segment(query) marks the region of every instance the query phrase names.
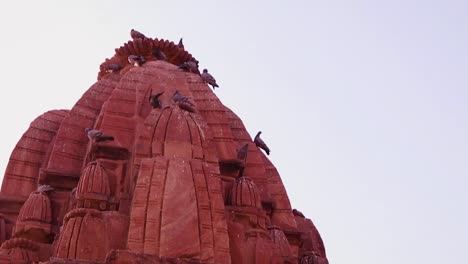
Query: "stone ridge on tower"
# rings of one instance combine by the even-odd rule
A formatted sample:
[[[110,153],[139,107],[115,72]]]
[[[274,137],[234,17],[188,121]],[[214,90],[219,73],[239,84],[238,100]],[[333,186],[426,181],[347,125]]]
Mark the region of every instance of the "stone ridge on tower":
[[[198,67],[198,61],[181,46],[168,41],[143,37],[129,41],[115,51],[115,55],[101,64],[97,82],[90,87],[70,110],[53,110],[45,113],[32,122],[17,144],[10,157],[0,192],[0,264],[13,263],[282,263],[328,264],[325,249],[320,235],[311,220],[292,208],[278,171],[263,152],[256,146],[239,117],[224,105],[199,75],[190,70],[185,71],[177,66],[186,63]],[[93,140],[100,131],[108,136],[106,141]],[[150,95],[160,94],[157,105],[149,102]],[[92,128],[94,134],[88,138],[84,128]],[[183,97],[173,101],[176,90]],[[238,156],[238,150],[243,147],[244,153]]]

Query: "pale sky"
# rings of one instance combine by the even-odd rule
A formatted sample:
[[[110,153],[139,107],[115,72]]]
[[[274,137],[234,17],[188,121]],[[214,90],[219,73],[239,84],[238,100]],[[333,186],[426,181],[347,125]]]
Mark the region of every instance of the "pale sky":
[[[130,28],[134,28],[150,36],[176,41],[183,36],[185,46],[216,78],[220,86],[216,93],[223,103],[239,115],[252,136],[259,130],[272,150],[270,158],[279,171],[293,206],[312,219],[322,235],[331,264],[468,263],[468,214],[466,209],[468,174],[468,1],[445,0],[343,1],[124,1],[99,0],[75,1],[17,1],[0,2],[1,45],[3,62],[0,66],[2,91],[0,120],[4,128],[1,139],[0,171],[2,175],[15,144],[33,120],[47,110],[69,109],[96,80],[100,63],[114,54],[114,49],[128,41]]]

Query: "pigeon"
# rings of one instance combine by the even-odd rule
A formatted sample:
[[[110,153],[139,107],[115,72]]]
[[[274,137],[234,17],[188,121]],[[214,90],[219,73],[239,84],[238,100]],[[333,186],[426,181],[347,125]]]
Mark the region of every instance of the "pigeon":
[[[143,34],[137,31],[138,30],[131,29],[131,32],[130,33],[131,37],[133,40],[138,39],[146,39],[146,36]]]
[[[158,49],[156,49],[152,51],[152,55],[158,59],[159,60],[167,61],[167,58],[164,52]]]
[[[215,78],[210,74],[209,74],[207,69],[204,69],[202,75],[201,73],[201,78],[203,82],[207,83],[212,86],[212,87],[214,91],[215,87],[219,87],[216,82]]]
[[[156,108],[161,108],[161,101],[160,103],[159,98],[164,92],[165,91],[152,95],[150,95],[149,100],[149,102],[153,109]]]
[[[39,185],[38,189],[36,190],[41,193],[46,193],[54,190],[54,188],[49,185]]]
[[[177,103],[181,102],[186,103],[193,105],[193,103],[189,101],[189,99],[181,94],[178,90],[176,90],[173,96],[173,100]]]
[[[189,112],[195,113],[196,111],[195,106],[188,98],[184,96],[177,90],[176,90],[173,96],[173,99],[174,101],[180,108]]]
[[[110,65],[106,65],[104,68],[105,71],[110,73],[117,72],[122,69],[122,66],[119,64],[108,64]]]
[[[245,161],[247,157],[248,149],[249,145],[247,142],[246,144],[241,147],[241,148],[237,150],[237,158],[238,160]]]
[[[180,48],[184,49],[183,38],[180,38],[180,39],[177,46]]]
[[[197,71],[199,67],[199,61],[194,58],[191,58],[191,61],[193,61],[197,67]]]
[[[179,68],[184,70],[185,71],[198,74],[199,76],[200,74],[198,67],[198,62],[195,60],[189,60],[191,61],[187,61],[178,66]]]
[[[254,144],[255,142],[256,146],[264,150],[267,154],[268,155],[270,154],[270,150],[263,140],[260,138],[260,134],[263,132],[259,131],[255,137],[254,140]]]
[[[142,64],[146,62],[145,57],[140,55],[141,56],[135,55],[131,55],[127,57],[129,58],[128,59],[129,63],[137,67],[141,66]]]
[[[90,128],[85,128],[85,133],[87,133],[87,135],[90,141],[95,142],[107,141],[108,140],[110,141],[114,140],[114,137],[109,135],[106,135],[101,131]]]

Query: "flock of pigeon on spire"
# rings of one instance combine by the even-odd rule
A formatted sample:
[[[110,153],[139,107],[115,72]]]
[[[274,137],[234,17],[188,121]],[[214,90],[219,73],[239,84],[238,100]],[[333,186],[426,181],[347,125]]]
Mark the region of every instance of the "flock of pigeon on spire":
[[[85,128],[85,132],[91,142],[95,142],[112,141],[114,140],[114,137],[110,135],[104,134],[102,131],[90,128]],[[259,131],[256,135],[254,139],[254,144],[255,142],[256,146],[264,150],[267,155],[271,154],[270,153],[270,150],[266,144],[260,137],[261,131]],[[244,144],[241,148],[237,150],[237,158],[240,160],[245,160],[247,155],[248,149],[248,143]],[[181,97],[179,98],[183,98],[187,99],[188,98],[181,96],[177,90],[176,94]]]
[[[218,86],[214,77],[210,74],[209,74],[207,69],[204,69],[201,75],[198,66],[198,60],[194,59],[185,62],[178,66],[182,70],[200,75],[203,82],[204,82],[212,86],[213,90]],[[172,99],[180,108],[189,112],[195,112],[194,104],[186,97],[176,90],[172,98]],[[85,132],[91,142],[113,141],[114,137],[110,135],[106,135],[102,131],[90,128],[85,128]],[[129,63],[136,67],[143,65],[146,61],[145,57],[141,55],[130,55],[128,58]],[[259,131],[253,140],[256,146],[264,150],[268,156],[270,154],[270,150],[264,141],[260,137],[261,131]],[[157,94],[150,95],[149,100],[149,104],[154,108],[164,108],[159,98],[164,92],[164,91]],[[244,146],[237,150],[237,158],[240,160],[245,160],[248,152],[248,144],[245,144]],[[159,60],[167,61],[167,58],[163,51],[156,49],[152,51],[152,55]],[[124,68],[118,64],[110,64],[105,67],[106,72],[116,72]],[[146,39],[147,37],[143,34],[131,28],[130,34],[132,39]],[[179,48],[184,48],[183,42],[181,37],[178,44]]]
[[[210,74],[209,74],[207,69],[204,69],[202,73],[200,74],[198,63],[200,63],[196,59],[192,58],[194,59],[185,62],[178,66],[182,70],[200,75],[203,82],[207,83],[212,86],[213,90],[214,88],[219,87],[214,77]],[[137,67],[143,65],[146,61],[145,57],[141,55],[129,55],[128,58],[129,63]],[[155,49],[152,51],[152,55],[159,60],[167,61],[167,57],[161,49]],[[138,30],[131,29],[130,33],[132,40],[141,39],[148,39],[145,35],[137,31]],[[104,69],[108,72],[116,72],[122,69],[122,65],[118,64],[108,64]],[[181,37],[177,47],[184,48],[183,42]]]

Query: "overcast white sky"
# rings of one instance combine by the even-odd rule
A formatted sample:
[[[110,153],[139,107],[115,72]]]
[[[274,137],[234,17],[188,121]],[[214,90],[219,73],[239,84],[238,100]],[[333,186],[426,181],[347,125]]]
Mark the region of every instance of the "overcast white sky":
[[[312,219],[322,235],[331,264],[467,263],[468,227],[467,201],[468,151],[468,1],[445,0],[343,1],[107,1],[42,1],[1,1],[0,22],[2,59],[1,74],[0,121],[3,125],[0,156],[0,171],[2,175],[15,144],[34,118],[50,109],[69,109],[95,81],[100,63],[114,54],[114,49],[129,40],[129,29],[134,28],[150,36],[177,41],[183,35],[186,48],[216,77],[220,87],[216,93],[222,101],[242,118],[251,135],[262,129],[262,136],[272,150],[270,158],[280,172],[293,206]]]

